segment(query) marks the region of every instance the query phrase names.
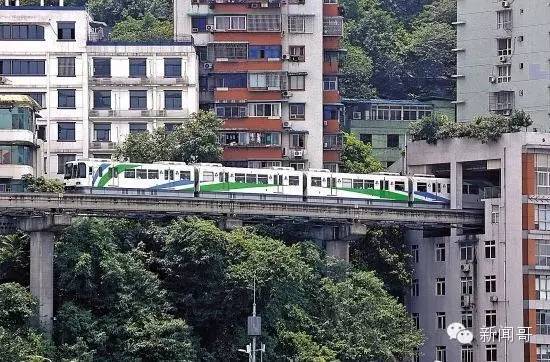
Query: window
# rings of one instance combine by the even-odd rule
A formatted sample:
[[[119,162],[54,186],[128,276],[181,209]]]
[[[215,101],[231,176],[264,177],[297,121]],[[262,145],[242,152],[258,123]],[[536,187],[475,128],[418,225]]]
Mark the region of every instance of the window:
[[[75,75],[75,57],[59,57],[57,58],[58,62],[58,77],[74,77]]]
[[[57,25],[58,36],[58,40],[75,40],[75,22],[58,22]]]
[[[289,119],[294,120],[304,120],[305,118],[305,104],[303,103],[290,103],[289,106]]]
[[[103,142],[109,142],[110,140],[111,124],[109,123],[94,123],[94,141]]]
[[[31,60],[9,59],[2,59],[0,62],[0,75],[21,76],[41,76],[45,75],[45,60]]]
[[[93,71],[94,69],[93,76],[95,77],[106,78],[111,77],[111,59],[109,58],[93,58]]]
[[[550,310],[541,310],[537,309],[536,312],[536,334],[550,335]]]
[[[323,20],[323,35],[328,36],[342,36],[343,34],[343,17],[324,17]]]
[[[473,346],[471,345],[462,345],[461,348],[461,362],[474,362],[473,355]]]
[[[497,315],[496,310],[486,310],[485,313],[485,327],[496,327],[497,319]]]
[[[247,73],[221,73],[214,75],[214,82],[216,88],[247,88]]]
[[[496,293],[496,275],[488,275],[490,276],[485,276],[485,289],[487,293]]]
[[[491,223],[494,224],[498,224],[499,222],[500,210],[500,206],[498,205],[491,205]]]
[[[387,147],[390,148],[399,148],[399,135],[395,134],[388,134],[387,137]]]
[[[473,260],[473,246],[470,245],[460,246],[460,260],[467,261]]]
[[[497,39],[498,56],[502,56],[503,55],[508,56],[512,54],[512,39],[510,38],[499,38],[501,39]]]
[[[182,109],[182,92],[180,91],[176,91],[172,90],[170,91],[166,90],[168,91],[164,91],[165,101],[165,109],[170,110],[175,110]]]
[[[57,123],[58,131],[58,141],[63,142],[70,142],[75,141],[75,122],[59,122]]]
[[[282,49],[280,45],[249,45],[248,50],[248,59],[280,59],[282,54]]]
[[[511,30],[512,26],[512,10],[503,10],[501,11],[497,11],[497,29]]]
[[[342,146],[342,135],[340,134],[329,134],[323,136],[323,145],[324,149],[340,149]],[[399,187],[399,182],[396,182],[396,189],[400,188]]]
[[[439,296],[443,296],[447,293],[446,292],[445,278],[436,278],[436,295]]]
[[[461,313],[461,322],[465,327],[466,328],[472,328],[473,324],[473,314],[471,310],[463,310]]]
[[[537,275],[535,279],[535,284],[537,295],[537,299],[540,300],[550,300],[550,276],[541,275]]]
[[[213,46],[213,53],[215,59],[248,59],[248,44],[244,43],[214,43]]]
[[[164,61],[164,74],[165,78],[176,78],[181,77],[182,71],[182,62],[181,58],[165,58]]]
[[[291,134],[290,137],[290,147],[293,148],[304,148],[305,146],[305,134],[301,133],[299,134]]]
[[[417,330],[420,329],[419,314],[417,313],[412,313],[413,324]]]
[[[417,245],[411,245],[411,255],[413,263],[418,263],[419,259],[419,246]]]
[[[96,90],[97,91],[93,91],[94,99],[94,109],[110,109],[111,107],[111,91],[109,90],[104,90],[100,91]]]
[[[248,73],[248,87],[254,90],[281,90],[281,74],[273,72],[274,73]],[[244,76],[244,84],[243,88],[247,88],[247,79],[245,74]],[[238,84],[241,85],[242,83]]]
[[[550,241],[548,240],[537,240],[537,249],[536,253],[537,261],[537,265],[542,266],[550,266]]]
[[[419,283],[418,279],[413,279],[411,286],[411,296],[416,297],[420,296],[419,295]]]
[[[130,109],[133,110],[143,110],[147,109],[147,91],[145,90],[131,90],[130,93]]]
[[[436,312],[437,328],[440,329],[445,329],[447,328],[446,321],[446,316],[445,312]]]
[[[473,294],[473,278],[471,277],[461,277],[461,294],[465,295],[469,295]]]
[[[281,103],[250,103],[249,106],[249,117],[273,117],[280,118],[280,113]]]
[[[550,230],[550,205],[538,204],[536,205],[535,206],[535,227],[537,230],[548,231]]]
[[[326,91],[331,91],[338,90],[338,78],[335,76],[327,76],[323,77],[323,90]]]
[[[146,58],[130,58],[129,61],[129,77],[134,78],[144,78],[148,75],[147,74]]]
[[[247,17],[247,28],[249,32],[281,32],[281,19],[280,15],[274,14],[248,14]]]
[[[498,65],[497,68],[498,74],[497,79],[497,83],[506,83],[511,81],[511,65],[509,64],[506,64],[502,65]]]
[[[438,262],[444,262],[446,258],[445,257],[445,244],[443,243],[439,243],[441,244],[436,244],[435,251],[435,260]]]
[[[58,168],[57,173],[60,174],[64,174],[65,170],[65,164],[68,162],[75,161],[76,159],[76,154],[58,154],[57,156],[58,164]]]
[[[129,132],[130,134],[139,133],[143,133],[147,132],[147,123],[129,123]]]
[[[436,346],[436,360],[442,362],[447,362],[446,346]]]
[[[290,59],[291,61],[295,61],[304,62],[305,60],[305,46],[289,46],[289,53]]]
[[[372,134],[359,134],[360,141],[366,144],[372,144]]]
[[[58,89],[58,108],[76,109],[75,100],[75,89]]]
[[[490,111],[500,113],[504,113],[513,109],[514,105],[514,91],[501,91],[497,92],[491,92],[489,95],[489,107]]]
[[[150,179],[159,179],[159,171],[157,170],[148,170],[147,173],[147,178]]]
[[[537,188],[536,193],[542,195],[546,195],[550,194],[550,155],[540,154],[535,154],[536,162],[536,170]],[[545,216],[541,219],[545,220]],[[541,207],[540,205],[537,207]]]
[[[544,344],[537,344],[537,362],[550,362],[550,345]]]
[[[165,131],[169,133],[174,132],[177,127],[181,126],[181,123],[168,123],[164,124]]]
[[[0,24],[0,40],[44,40],[44,27],[39,25],[13,24]]]
[[[214,16],[214,27],[216,31],[246,31],[246,16]]]
[[[485,252],[485,258],[488,259],[492,259],[496,258],[496,241],[492,240],[490,241],[486,241],[484,242]]]
[[[289,90],[305,90],[305,75],[289,75]]]
[[[289,33],[308,33],[312,32],[312,21],[313,17],[309,16],[299,15],[288,15],[288,29]]]
[[[215,111],[217,116],[221,118],[243,118],[247,117],[248,112],[246,106],[242,105],[220,105],[215,105]]]
[[[486,345],[486,361],[489,362],[496,362],[497,360],[497,346],[494,344],[490,344],[492,345]]]
[[[323,120],[339,120],[340,110],[339,106],[331,105],[324,105],[323,108]]]

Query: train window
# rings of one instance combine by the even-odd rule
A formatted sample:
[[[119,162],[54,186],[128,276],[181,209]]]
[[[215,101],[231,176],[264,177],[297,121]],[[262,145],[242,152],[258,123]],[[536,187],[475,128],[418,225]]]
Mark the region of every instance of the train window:
[[[191,172],[189,171],[181,171],[180,174],[180,180],[190,180],[191,178]]]
[[[424,183],[419,182],[418,184],[417,182],[417,191],[420,192],[427,192],[427,185],[428,184]]]
[[[363,189],[363,180],[355,180],[357,179],[353,180],[353,188],[356,189]]]
[[[322,182],[320,177],[312,177],[311,180],[311,186],[320,187],[322,187]]]
[[[399,182],[395,182],[395,190],[398,191],[405,191],[405,182],[397,181]]]
[[[158,179],[159,177],[159,171],[157,170],[148,170],[148,179]]]
[[[348,189],[352,188],[352,180],[350,179],[343,179],[342,182],[342,188]]]
[[[289,185],[294,186],[296,186],[300,184],[300,177],[298,176],[289,176]]]
[[[126,178],[133,179],[136,177],[136,173],[135,170],[126,170],[124,173],[124,177]]]
[[[167,176],[170,180],[174,180],[174,170],[168,170],[165,174],[165,180]]]
[[[451,185],[449,184],[447,184],[447,192],[450,193],[451,191]]]
[[[436,183],[433,183],[432,186],[432,192],[435,193],[436,193]]]
[[[364,188],[367,189],[374,189],[375,182],[373,181],[375,180],[365,180],[365,183]]]
[[[258,175],[258,183],[261,184],[268,184],[268,176],[266,175]]]
[[[442,192],[442,185],[441,183],[437,183],[437,192],[440,193]]]
[[[240,173],[236,173],[235,176],[235,182],[240,183],[245,183],[245,174]]]
[[[147,170],[145,169],[138,169],[136,173],[137,174],[137,178],[140,179],[147,179]]]
[[[257,175],[255,174],[247,174],[246,177],[246,183],[256,183],[257,181]]]
[[[72,166],[71,164],[66,164],[65,167],[65,173],[64,177],[65,179],[69,179],[71,178]]]
[[[213,172],[209,172],[205,171],[204,173],[203,171],[203,182],[210,182],[214,181],[214,174]]]
[[[78,162],[78,170],[77,177],[80,178],[86,178],[87,172],[87,168],[85,163],[80,162],[79,164]]]
[[[89,172],[88,170],[89,175],[92,175],[93,173],[93,168],[91,167],[89,167]]]

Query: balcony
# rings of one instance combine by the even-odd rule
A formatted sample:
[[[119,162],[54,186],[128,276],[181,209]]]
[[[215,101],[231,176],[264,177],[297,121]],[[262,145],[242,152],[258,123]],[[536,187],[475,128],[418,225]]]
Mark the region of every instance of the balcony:
[[[209,0],[208,3],[212,9],[217,5],[246,5],[251,8],[277,8],[281,6],[281,0]],[[203,3],[203,0],[192,0],[193,4]]]
[[[116,146],[116,142],[104,141],[93,141],[92,143],[91,141],[89,146],[90,150],[97,150],[110,151],[114,150]]]
[[[89,118],[166,118],[177,118],[188,117],[189,113],[187,109],[181,109],[177,110],[89,110]]]
[[[188,77],[171,78],[158,77],[144,78],[120,77],[101,78],[91,77],[90,80],[91,86],[154,86],[158,85],[167,86],[173,85],[184,86],[188,85],[189,83]]]

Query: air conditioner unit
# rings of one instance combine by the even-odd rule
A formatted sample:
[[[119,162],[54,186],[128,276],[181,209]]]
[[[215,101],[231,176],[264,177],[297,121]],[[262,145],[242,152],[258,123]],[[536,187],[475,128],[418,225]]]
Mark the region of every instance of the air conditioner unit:
[[[462,296],[461,294],[461,307],[464,308],[469,308],[472,304],[472,296],[467,294],[463,294]]]
[[[293,157],[297,158],[299,157],[303,157],[303,150],[294,150],[293,153]]]
[[[502,1],[501,4],[503,8],[510,8],[511,2],[509,1]]]
[[[288,91],[282,91],[281,94],[283,98],[290,98],[292,96],[292,92]]]
[[[500,55],[502,56],[499,56],[499,61],[502,63],[506,63],[508,60],[508,56],[504,55]]]
[[[523,35],[519,35],[517,39],[518,39],[519,42],[523,42],[524,40],[524,36]]]
[[[214,30],[214,26],[212,25],[206,25],[206,31],[208,31],[213,32]]]
[[[291,55],[290,57],[290,61],[295,62],[299,62],[300,60],[300,56],[296,55]]]
[[[298,4],[305,4],[305,0],[298,0]]]
[[[285,54],[284,53],[281,57],[282,60],[288,60],[289,59],[289,55]]]
[[[502,114],[505,116],[510,116],[511,114],[511,110],[504,110]]]
[[[467,273],[469,273],[471,271],[472,267],[473,266],[469,263],[462,263],[460,266],[462,272]]]
[[[7,84],[8,79],[5,77],[0,76],[0,84]]]
[[[204,69],[208,70],[213,68],[213,64],[211,63],[204,63],[203,66]]]
[[[497,78],[494,76],[489,76],[489,82],[491,83],[495,83],[497,82]]]
[[[362,116],[362,112],[353,112],[352,118],[355,120],[360,120]]]
[[[192,28],[192,33],[198,33],[199,31],[199,29],[197,28]]]
[[[283,128],[291,128],[292,126],[292,122],[286,121],[284,121],[283,124]]]
[[[493,303],[499,302],[498,301],[498,297],[496,295],[492,295],[489,297],[489,301]]]

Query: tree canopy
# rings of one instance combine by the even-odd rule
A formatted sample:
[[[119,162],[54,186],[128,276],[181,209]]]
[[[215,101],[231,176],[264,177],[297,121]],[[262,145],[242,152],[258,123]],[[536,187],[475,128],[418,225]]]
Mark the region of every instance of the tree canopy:
[[[349,133],[344,133],[344,143],[341,157],[343,172],[356,173],[367,173],[378,172],[383,170],[382,164],[375,158],[372,152],[372,146],[361,141],[357,138],[355,134]]]
[[[116,41],[128,41],[133,42],[157,40],[170,39],[173,34],[173,23],[167,20],[160,20],[156,18],[150,13],[146,13],[143,18],[137,19],[129,16],[115,24],[110,35],[110,39]]]

